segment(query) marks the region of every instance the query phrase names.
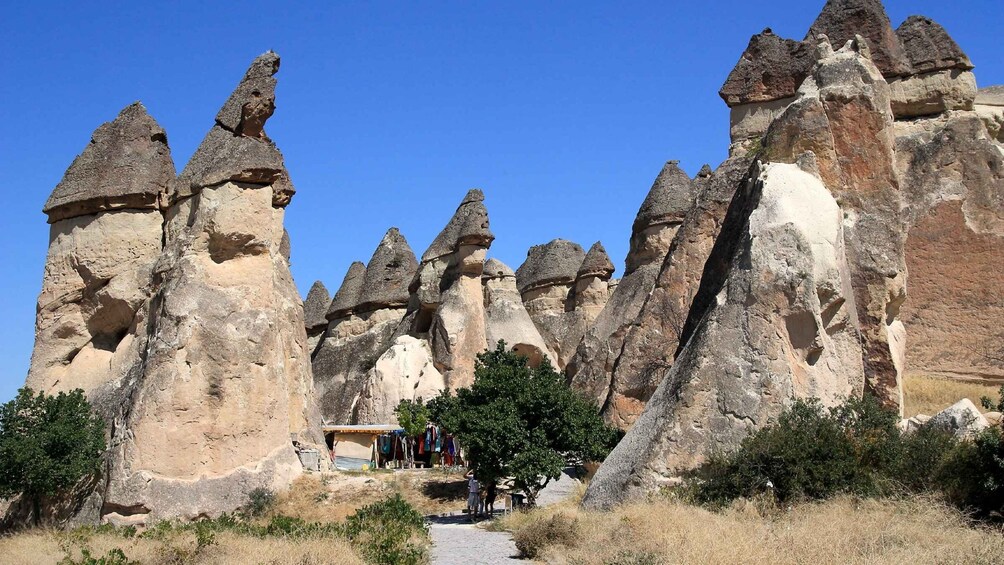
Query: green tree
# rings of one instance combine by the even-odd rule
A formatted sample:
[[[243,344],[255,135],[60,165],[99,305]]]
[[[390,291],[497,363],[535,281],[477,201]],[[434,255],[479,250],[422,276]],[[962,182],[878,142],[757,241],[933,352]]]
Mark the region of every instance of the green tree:
[[[425,432],[427,424],[430,420],[430,412],[428,407],[423,403],[423,399],[420,397],[416,400],[402,399],[394,410],[397,415],[399,427],[403,428],[407,437],[406,446],[406,459],[409,466],[414,467],[415,437]]]
[[[530,503],[534,503],[538,493],[549,481],[558,478],[568,460],[596,460],[604,458],[618,439],[618,432],[604,423],[595,404],[572,390],[546,360],[537,367],[529,367],[527,358],[507,350],[501,340],[494,351],[488,351],[478,356],[473,386],[456,390],[456,397],[447,394],[434,401],[434,419],[455,434],[465,447],[471,467],[483,482],[513,476],[515,486],[526,493]]]
[[[41,392],[37,394],[28,387],[20,389],[16,398],[0,406],[0,496],[7,497],[18,494],[28,497],[32,502],[36,525],[40,520],[40,501],[43,496],[53,496],[63,493],[78,483],[81,479],[98,471],[102,453],[105,449],[105,425],[103,420],[93,413],[81,390],[50,396]]]

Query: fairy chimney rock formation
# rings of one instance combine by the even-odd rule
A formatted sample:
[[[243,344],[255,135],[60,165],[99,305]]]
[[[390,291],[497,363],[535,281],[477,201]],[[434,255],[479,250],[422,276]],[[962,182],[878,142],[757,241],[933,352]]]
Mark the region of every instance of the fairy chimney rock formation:
[[[314,352],[327,326],[326,313],[331,302],[331,298],[327,289],[321,281],[315,281],[311,287],[306,298],[303,303],[304,317],[308,340],[308,351]]]
[[[354,262],[350,267],[327,312],[328,326],[312,360],[312,365],[317,399],[322,416],[325,420],[340,424],[356,423],[359,416],[358,411],[371,371],[380,357],[392,344],[398,327],[405,315],[409,297],[407,289],[409,283],[415,275],[418,263],[410,246],[397,228],[390,228],[385,234],[365,267],[359,262]]]
[[[510,349],[528,358],[531,365],[536,366],[546,357],[553,366],[557,364],[554,357],[524,306],[516,285],[516,275],[512,269],[497,259],[492,258],[486,261],[482,278],[484,296],[487,346],[491,348],[501,340],[505,342]]]
[[[679,166],[678,161],[672,160],[666,163],[654,182],[639,210],[633,223],[630,247],[626,263],[625,276],[629,274],[642,265],[660,262],[666,255],[681,223],[693,204],[696,195],[694,183]]]
[[[265,145],[277,156],[275,178],[221,178],[217,183],[187,184],[184,190],[171,194],[163,217],[153,211],[164,244],[154,267],[149,302],[142,304],[142,326],[136,328],[136,341],[145,342],[132,356],[126,376],[117,387],[92,393],[97,405],[110,413],[113,423],[101,511],[102,519],[120,523],[148,523],[164,518],[193,518],[232,510],[243,504],[249,491],[255,487],[284,488],[303,471],[290,438],[307,443],[319,442],[303,308],[282,249],[284,203],[276,204],[274,181],[288,178],[277,149],[261,138],[243,138],[249,143]],[[212,155],[221,155],[210,134],[185,171]],[[117,236],[136,246],[146,235],[136,231]],[[126,253],[115,258],[124,265],[130,258]]]
[[[582,313],[586,327],[591,326],[606,304],[609,297],[608,282],[615,269],[601,242],[597,241],[591,246],[577,272],[575,284],[573,291],[575,310]]]
[[[325,315],[326,319],[330,321],[346,317],[351,314],[359,303],[366,271],[366,265],[359,261],[355,261],[349,267],[341,285],[332,300]]]
[[[139,102],[126,106],[114,120],[97,128],[81,154],[73,161],[43,207],[51,225],[49,249],[41,291],[38,299],[34,349],[26,385],[36,390],[51,392],[81,388],[88,394],[125,376],[143,343],[145,303],[150,297],[152,269],[161,253],[163,218],[159,207],[174,183],[175,170],[164,130],[148,114]]]
[[[905,50],[895,32],[880,0],[828,0],[806,35],[805,41],[813,42],[821,35],[825,35],[832,45],[842,45],[858,36],[864,37],[868,43],[871,59],[884,77],[892,78],[911,74],[911,66]]]
[[[655,392],[636,423],[601,466],[586,492],[584,506],[606,508],[623,501],[639,499],[666,482],[697,466],[711,451],[733,449],[754,429],[775,420],[786,405],[798,398],[820,397],[824,405],[834,405],[847,396],[860,394],[863,384],[862,354],[851,319],[854,309],[843,242],[841,209],[819,178],[790,164],[754,165],[729,208],[722,231],[708,264],[723,263],[722,278],[704,277],[699,293],[714,297],[704,310],[689,313],[697,329]]]
[[[495,237],[490,230],[488,214],[481,189],[472,189],[465,196],[447,224],[423,255],[418,277],[412,283],[412,290],[416,293],[418,306],[413,332],[422,333],[427,330],[436,368],[444,375],[447,387],[456,388],[473,384],[475,356],[486,349],[486,322],[481,278],[488,249]]]
[[[556,368],[563,369],[574,353],[576,345],[586,330],[584,320],[580,312],[576,312],[574,290],[578,271],[585,257],[585,251],[576,243],[562,239],[556,239],[547,243],[531,247],[524,262],[516,271],[516,282],[525,307],[558,363]]]

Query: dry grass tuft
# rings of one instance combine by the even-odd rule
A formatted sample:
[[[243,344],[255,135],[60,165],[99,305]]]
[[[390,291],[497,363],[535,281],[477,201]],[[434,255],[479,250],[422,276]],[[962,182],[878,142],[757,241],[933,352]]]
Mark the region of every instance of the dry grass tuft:
[[[616,564],[797,563],[949,563],[953,564],[1004,563],[1004,536],[1001,531],[970,527],[958,512],[932,499],[880,500],[843,497],[824,502],[800,505],[790,509],[764,509],[763,505],[742,501],[721,514],[664,498],[627,505],[608,513],[585,511],[574,501],[506,518],[497,525],[514,532],[516,538],[541,539],[556,520],[563,522],[573,521],[584,535],[568,537],[540,549],[539,557],[548,563],[584,565]]]
[[[1000,384],[989,384],[923,375],[909,374],[903,379],[904,401],[904,416],[909,417],[919,414],[933,415],[964,398],[968,398],[981,409],[980,399],[983,395],[997,400]]]
[[[397,493],[422,514],[440,514],[461,509],[466,501],[466,482],[462,472],[435,469],[419,471],[348,473],[347,472],[303,475],[293,483],[289,490],[279,495],[270,513],[300,518],[307,521],[329,522],[340,521],[363,506],[382,500]]]
[[[363,565],[363,561],[346,541],[335,538],[293,540],[278,538],[261,539],[224,533],[217,535],[214,544],[199,548],[193,533],[173,533],[161,539],[135,538],[128,539],[112,534],[97,534],[84,540],[73,539],[66,532],[50,531],[33,531],[12,536],[0,538],[0,563],[30,565],[57,565],[65,556],[80,561],[82,549],[87,549],[94,558],[104,557],[113,548],[120,548],[130,561],[137,561],[145,565],[221,565],[238,563],[280,565]]]

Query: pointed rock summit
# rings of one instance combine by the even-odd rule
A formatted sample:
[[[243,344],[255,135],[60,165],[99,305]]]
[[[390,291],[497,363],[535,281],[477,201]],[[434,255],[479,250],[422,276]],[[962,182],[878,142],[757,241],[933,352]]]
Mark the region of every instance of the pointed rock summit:
[[[694,197],[694,189],[692,181],[679,166],[679,161],[672,160],[667,162],[656,179],[640,209],[634,223],[634,230],[638,231],[646,229],[652,226],[674,222],[680,222],[693,203]]]
[[[63,178],[50,195],[43,208],[51,223],[68,218],[116,209],[157,209],[161,201],[173,186],[175,171],[165,132],[139,101],[123,109],[113,121],[103,124],[93,132],[90,142],[66,171]]]
[[[885,78],[903,76],[911,74],[911,67],[905,51],[892,27],[891,23],[880,0],[828,0],[821,12],[808,31],[804,40],[814,44],[820,35],[825,35],[833,46],[838,47],[860,35],[868,41],[872,59]]]
[[[397,308],[407,306],[409,299],[408,286],[418,270],[418,264],[414,253],[404,237],[395,226],[387,231],[367,265],[359,298],[359,302],[355,307],[355,312],[363,312],[386,308]]]
[[[903,46],[914,73],[927,72],[948,69],[970,70],[975,67],[969,58],[941,25],[926,17],[914,15],[909,17],[896,29],[896,34]]]
[[[326,319],[333,320],[350,315],[359,303],[366,271],[366,265],[359,261],[355,261],[350,266],[326,313]]]
[[[267,52],[254,60],[242,80],[217,115],[216,121],[179,177],[176,198],[186,197],[205,187],[217,185],[228,181],[273,186],[273,203],[277,206],[286,206],[295,191],[289,179],[281,153],[275,145],[264,133],[264,125],[275,109],[275,74],[279,67],[279,56],[272,52]]]
[[[421,258],[423,263],[455,252],[458,245],[476,245],[488,247],[495,238],[490,230],[487,210],[484,204],[484,196],[482,191],[478,189],[472,189],[467,193],[448,223],[437,236]]]
[[[576,278],[581,279],[587,277],[596,277],[604,280],[608,280],[616,270],[601,242],[597,241],[590,248],[586,254],[577,272]]]
[[[308,331],[318,327],[327,325],[327,321],[325,315],[331,302],[331,298],[327,289],[321,281],[315,281],[311,287],[304,302],[304,312],[305,324]]]

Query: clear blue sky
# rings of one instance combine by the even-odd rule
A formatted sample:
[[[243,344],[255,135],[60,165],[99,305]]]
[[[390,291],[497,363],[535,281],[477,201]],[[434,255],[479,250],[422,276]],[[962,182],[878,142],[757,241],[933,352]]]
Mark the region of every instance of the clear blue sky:
[[[3,298],[0,309],[0,402],[11,398],[26,376],[32,344],[35,309],[48,241],[48,227],[40,207],[94,129],[134,100],[141,100],[166,131],[179,172],[211,125],[217,111],[254,57],[271,48],[282,56],[276,112],[266,129],[282,150],[298,193],[287,210],[293,273],[302,293],[318,278],[334,292],[351,260],[367,260],[387,227],[398,226],[419,255],[448,220],[467,188],[483,188],[496,239],[490,253],[516,269],[530,246],[559,236],[587,246],[600,239],[621,269],[635,213],[665,159],[678,159],[692,176],[706,162],[715,165],[727,156],[729,111],[716,92],[753,34],[769,26],[781,35],[801,40],[824,0],[734,1],[704,2],[400,2],[173,2],[160,8],[145,2],[10,2],[4,6],[0,92],[0,163],[6,196],[0,211]],[[887,0],[886,5],[895,26],[912,13],[926,14],[944,25],[974,61],[980,85],[1004,83],[1004,58],[999,40],[1004,18],[1000,0]]]

